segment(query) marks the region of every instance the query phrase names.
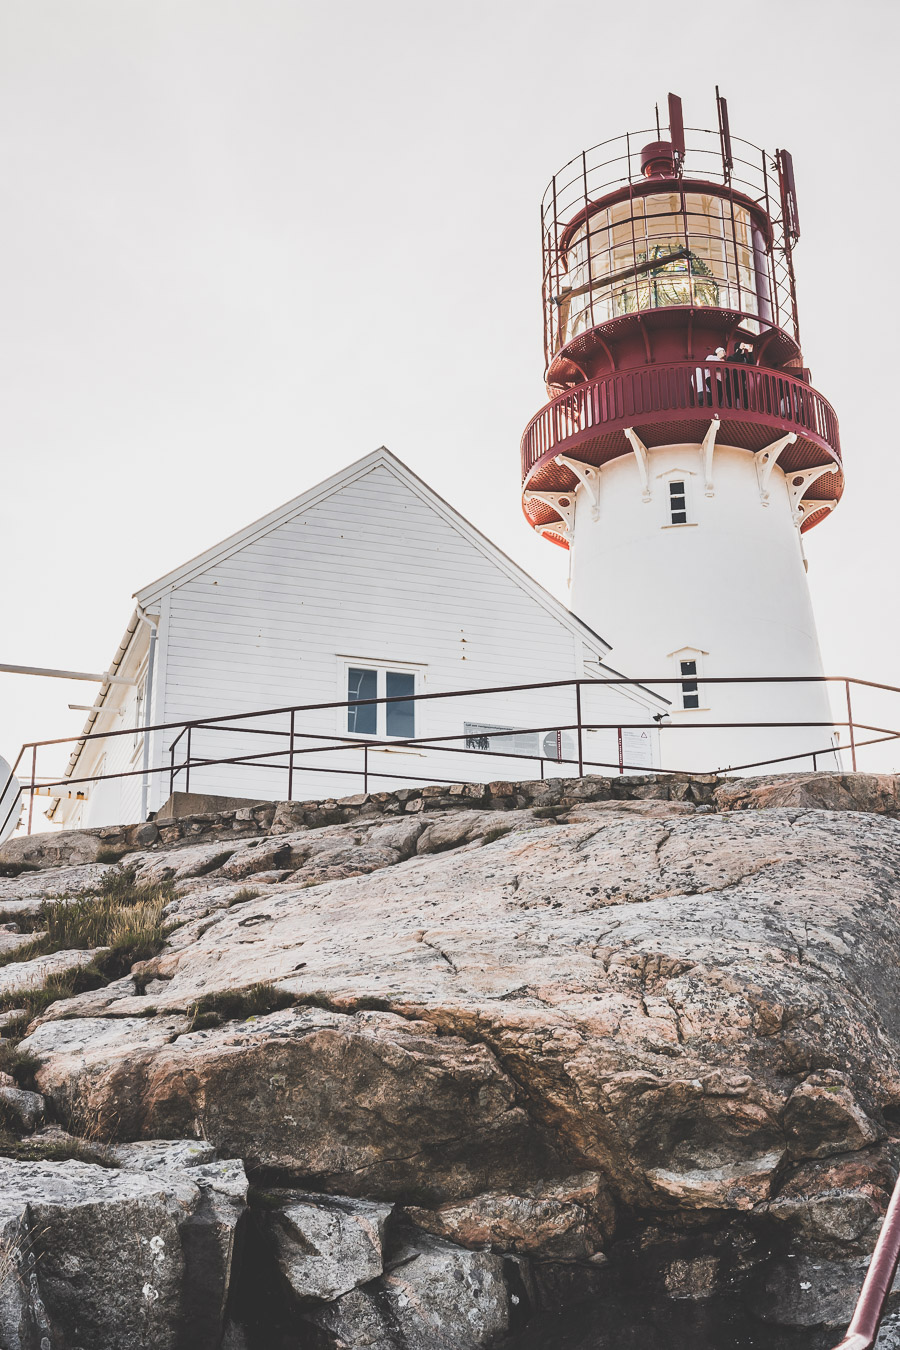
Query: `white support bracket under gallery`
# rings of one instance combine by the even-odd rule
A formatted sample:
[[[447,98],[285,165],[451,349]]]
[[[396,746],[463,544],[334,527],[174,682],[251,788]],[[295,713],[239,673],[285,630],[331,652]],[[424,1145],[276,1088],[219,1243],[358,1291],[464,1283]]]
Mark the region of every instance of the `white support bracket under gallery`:
[[[596,521],[599,517],[599,499],[600,469],[596,467],[568,457],[564,455],[557,455],[554,462],[569,469],[578,479],[580,484],[585,490],[590,500],[592,520]]]
[[[834,510],[838,504],[836,499],[821,500],[809,499],[801,501],[797,509],[798,523],[803,523],[809,517],[814,515],[818,512],[824,510],[830,512]]]
[[[559,514],[564,523],[567,536],[571,534],[574,529],[575,513],[575,492],[564,493],[536,491],[527,491],[523,494],[526,504],[534,500],[538,500],[548,505]]]
[[[759,486],[761,503],[764,507],[769,505],[769,482],[772,472],[782,451],[789,445],[794,443],[797,438],[796,433],[787,433],[786,435],[771,443],[754,454]]]
[[[571,542],[571,536],[568,528],[564,521],[552,521],[533,525],[535,532],[542,536],[554,535],[565,540],[567,545]]]
[[[702,457],[704,476],[705,495],[711,499],[715,494],[713,478],[713,458],[716,438],[720,425],[720,419],[716,416],[711,421],[702,443]]]
[[[624,428],[624,434],[630,443],[638,465],[642,487],[642,501],[648,504],[651,500],[651,493],[649,473],[649,454],[647,448],[636,434],[632,428]]]
[[[807,488],[825,474],[833,473],[836,465],[830,463],[818,466],[808,470],[801,470],[786,477],[795,526],[799,526],[803,522],[804,514],[801,505]]]

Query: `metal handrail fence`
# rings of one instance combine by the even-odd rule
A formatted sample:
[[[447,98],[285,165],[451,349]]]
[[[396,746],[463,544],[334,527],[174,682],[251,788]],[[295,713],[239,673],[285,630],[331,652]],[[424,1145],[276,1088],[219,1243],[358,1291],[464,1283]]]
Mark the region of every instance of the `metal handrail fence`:
[[[285,775],[286,800],[293,800],[297,775],[323,773],[355,778],[367,793],[372,779],[415,783],[455,783],[461,779],[370,768],[372,751],[417,748],[436,754],[476,756],[482,768],[486,759],[532,764],[543,779],[547,765],[571,765],[577,776],[602,769],[620,773],[647,771],[648,765],[627,762],[624,747],[625,731],[689,731],[820,728],[829,742],[814,749],[745,763],[709,766],[706,773],[741,772],[802,760],[815,770],[822,756],[835,756],[836,748],[830,738],[834,731],[847,728],[852,769],[857,770],[857,752],[864,747],[900,739],[900,730],[857,720],[853,713],[851,687],[900,694],[897,686],[850,677],[788,676],[703,677],[703,685],[822,684],[843,686],[847,720],[811,721],[668,721],[664,711],[644,722],[604,722],[584,717],[583,690],[634,687],[645,693],[659,687],[682,686],[680,677],[637,679],[617,676],[606,679],[587,678],[286,706],[29,742],[24,743],[11,770],[14,777],[23,761],[30,769],[0,826],[0,836],[25,795],[28,799],[27,831],[31,833],[35,794],[122,779],[168,776],[170,794],[179,788],[189,792],[192,770],[224,765],[281,769]],[[411,704],[494,695],[568,689],[574,692],[574,721],[490,731],[490,742],[556,732],[557,754],[523,753],[521,749],[475,748],[469,732],[419,737],[382,737],[303,730],[297,717],[376,705]],[[105,773],[39,781],[38,752],[54,746],[77,745],[166,732],[176,733],[168,749],[169,763]],[[247,755],[210,756],[196,753],[193,742],[198,730],[276,737],[280,745],[268,752],[257,748]],[[603,731],[616,733],[617,755],[613,762],[586,758],[585,735]],[[363,767],[342,767],[332,761],[347,751],[362,752]],[[285,729],[239,724],[274,717],[288,718]],[[564,754],[563,733],[574,736],[574,753]],[[329,756],[328,765],[309,763],[310,756]],[[872,733],[868,739],[859,739],[860,733]],[[680,770],[654,769],[664,773]]]
[[[522,475],[524,479],[539,460],[557,447],[569,449],[599,433],[622,429],[647,417],[678,411],[721,416],[749,415],[751,419],[773,420],[814,440],[840,466],[840,444],[837,417],[828,401],[807,383],[783,372],[751,366],[703,361],[667,363],[602,375],[556,397],[536,414],[525,430],[521,443]]]

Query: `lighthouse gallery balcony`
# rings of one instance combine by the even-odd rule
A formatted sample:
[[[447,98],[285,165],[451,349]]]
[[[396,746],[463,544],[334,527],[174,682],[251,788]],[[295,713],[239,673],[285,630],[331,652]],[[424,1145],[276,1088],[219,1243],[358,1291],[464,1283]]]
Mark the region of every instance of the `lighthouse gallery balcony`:
[[[597,466],[632,451],[623,429],[634,428],[649,449],[658,445],[701,442],[713,418],[719,418],[718,443],[758,451],[789,431],[797,437],[782,453],[778,461],[786,476],[833,461],[834,471],[818,478],[807,498],[808,510],[801,529],[805,531],[821,521],[844,490],[837,417],[828,401],[805,382],[780,371],[726,362],[707,361],[660,364],[613,372],[588,381],[548,402],[529,423],[521,442],[523,488],[533,491],[573,492],[578,482],[571,470],[555,462],[561,454]],[[523,508],[535,527],[556,519],[557,514],[549,504],[533,498]],[[820,511],[813,509],[816,500],[824,502]]]

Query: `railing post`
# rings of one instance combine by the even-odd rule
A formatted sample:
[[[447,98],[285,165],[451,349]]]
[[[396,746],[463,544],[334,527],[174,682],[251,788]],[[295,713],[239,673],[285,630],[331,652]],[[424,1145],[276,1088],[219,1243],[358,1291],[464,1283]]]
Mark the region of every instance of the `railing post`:
[[[192,730],[192,726],[188,726],[187,733],[185,771],[185,793],[189,793],[190,783],[191,753]]]
[[[170,786],[170,798],[174,792],[174,782],[175,768],[174,764],[175,748],[175,742],[174,739],[170,746],[170,772],[169,776]]]
[[[874,1346],[900,1258],[900,1179],[894,1188],[847,1333],[836,1350],[868,1350]]]
[[[37,754],[37,747],[36,743],[33,747],[32,759],[31,778],[28,819],[27,826],[27,834],[30,835],[32,831],[35,789]]]
[[[581,685],[579,681],[576,681],[576,704],[577,726],[578,764],[578,774],[580,778],[584,776],[583,757],[583,742],[582,721],[581,698]]]
[[[293,709],[290,714],[289,766],[288,767],[288,791],[287,800],[292,801],[292,795],[294,764],[295,724],[295,712]]]
[[[8,823],[14,812],[18,807],[20,815],[21,787],[18,792],[14,795],[12,803],[5,817],[0,822],[0,837],[2,837]],[[9,778],[0,791],[0,801],[1,803],[7,791],[12,786],[15,776],[15,771],[11,768]]]
[[[851,760],[853,773],[857,771],[857,765],[855,735],[853,721],[849,680],[845,680],[845,688],[851,752]]]
[[[364,782],[363,787],[366,794],[368,793],[368,753],[369,747],[367,742],[364,746],[364,763],[363,774]]]
[[[617,730],[618,759],[619,771],[620,775],[624,773],[624,761],[623,738],[622,728],[620,725]]]

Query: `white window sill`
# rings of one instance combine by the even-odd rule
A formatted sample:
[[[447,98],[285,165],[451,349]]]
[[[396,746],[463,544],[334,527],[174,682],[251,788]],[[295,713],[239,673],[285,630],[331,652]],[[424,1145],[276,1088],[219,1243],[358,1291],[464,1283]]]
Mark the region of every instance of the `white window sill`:
[[[669,715],[682,714],[686,713],[707,712],[712,710],[709,706],[704,706],[697,708],[675,708],[671,709]]]
[[[381,752],[386,753],[401,753],[416,754],[421,752],[405,748],[402,744],[396,747],[382,743],[390,738],[374,736],[372,734],[356,732],[348,730],[343,730],[336,733],[340,737],[346,740],[358,741],[362,744],[368,743],[371,753]],[[397,741],[401,743],[411,738],[398,736]],[[319,749],[325,749],[329,747],[315,747]],[[378,744],[372,744],[373,740],[378,741]]]
[[[407,748],[378,746],[376,747],[370,747],[370,753],[377,753],[403,755],[424,758],[425,754],[422,752]]]

